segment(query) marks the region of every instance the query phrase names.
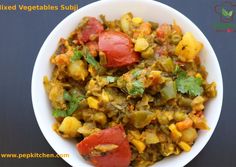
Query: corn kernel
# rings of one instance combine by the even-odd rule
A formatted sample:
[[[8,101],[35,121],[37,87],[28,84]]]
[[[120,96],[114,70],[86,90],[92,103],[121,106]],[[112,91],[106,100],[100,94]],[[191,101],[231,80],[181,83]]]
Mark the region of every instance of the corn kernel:
[[[197,78],[203,79],[201,74],[199,73],[198,73],[194,76]]]
[[[99,108],[99,101],[93,97],[88,97],[87,100],[87,102],[90,108],[97,109]]]
[[[181,132],[178,131],[175,125],[176,124],[171,124],[169,127],[169,128],[171,132],[172,137],[175,141],[176,140],[180,139],[182,135]]]
[[[179,147],[183,150],[187,152],[189,152],[191,150],[191,146],[185,142],[182,141],[178,143]]]
[[[139,153],[143,153],[144,149],[145,151],[146,146],[143,142],[139,140],[133,139],[131,142],[137,149]]]
[[[135,45],[134,50],[138,52],[144,51],[147,47],[148,48],[149,45],[146,39],[142,38],[138,38],[135,43]]]
[[[134,17],[132,20],[132,23],[137,26],[141,24],[143,22],[142,18],[138,17]]]
[[[109,103],[109,96],[107,92],[103,89],[102,92],[101,99],[102,101],[107,103],[108,101]]]
[[[139,140],[141,137],[141,135],[139,131],[137,130],[131,130],[127,132],[129,133],[127,134],[129,134],[134,137],[134,138]]]

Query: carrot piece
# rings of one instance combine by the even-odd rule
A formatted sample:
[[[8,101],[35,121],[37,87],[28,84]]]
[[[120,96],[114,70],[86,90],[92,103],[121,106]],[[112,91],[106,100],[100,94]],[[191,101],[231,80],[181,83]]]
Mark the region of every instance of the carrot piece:
[[[67,65],[71,62],[69,62],[69,56],[68,58],[67,54],[61,54],[57,56],[56,56],[54,60],[52,60],[52,63],[58,65],[58,66],[63,65]]]
[[[193,123],[194,122],[190,119],[188,118],[183,121],[176,123],[176,128],[177,126],[178,130],[182,131],[188,128],[192,127]]]
[[[148,35],[151,34],[152,30],[151,29],[152,25],[151,24],[147,22],[144,22],[134,31],[133,36],[135,38],[140,37],[138,36],[143,37],[144,35]]]
[[[145,22],[141,24],[140,27],[140,31],[144,33],[145,35],[149,35],[151,32],[151,24],[147,22]]]

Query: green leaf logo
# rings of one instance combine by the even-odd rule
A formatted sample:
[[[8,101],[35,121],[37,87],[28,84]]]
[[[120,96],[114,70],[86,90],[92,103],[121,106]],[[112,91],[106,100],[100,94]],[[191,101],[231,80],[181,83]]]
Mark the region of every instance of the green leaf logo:
[[[233,10],[229,11],[225,10],[227,9],[222,8],[222,15],[226,17],[231,17],[233,14]]]
[[[231,17],[233,15],[233,11],[232,10],[228,12],[229,16]]]

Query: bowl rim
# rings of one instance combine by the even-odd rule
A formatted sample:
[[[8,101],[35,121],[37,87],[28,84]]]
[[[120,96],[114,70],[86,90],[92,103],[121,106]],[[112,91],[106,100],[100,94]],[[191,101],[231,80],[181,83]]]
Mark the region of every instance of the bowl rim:
[[[220,84],[218,83],[219,84],[219,88],[221,91],[221,93],[216,95],[220,97],[219,111],[218,116],[213,127],[211,125],[211,131],[207,132],[211,134],[209,134],[207,139],[201,146],[198,150],[193,153],[191,157],[184,161],[179,162],[178,166],[184,166],[194,159],[202,150],[206,145],[209,141],[211,137],[214,132],[219,120],[222,108],[223,98],[223,82],[221,70],[219,62],[217,57],[212,46],[202,31],[195,25],[193,21],[192,21],[183,14],[177,10],[161,2],[152,0],[111,0],[114,2],[118,1],[120,2],[124,1],[124,2],[128,1],[132,1],[134,3],[140,1],[144,1],[147,3],[154,3],[159,5],[162,7],[167,9],[176,14],[177,14],[187,22],[189,22],[186,24],[190,24],[201,34],[202,34],[203,39],[207,42],[207,44],[210,48],[211,51],[213,55],[216,59],[217,66],[219,67],[219,72],[218,74],[220,78],[219,77]],[[79,12],[86,10],[89,8],[96,7],[96,5],[101,5],[107,3],[113,3],[109,0],[104,0],[100,1],[100,0],[89,4],[81,8],[65,17],[62,21],[59,22],[56,26],[50,33],[45,40],[38,53],[34,64],[31,82],[31,98],[35,116],[39,127],[44,137],[56,153],[58,153],[57,149],[51,143],[50,139],[48,138],[46,133],[42,127],[39,120],[39,116],[35,109],[37,109],[35,104],[37,103],[35,98],[34,83],[36,70],[35,68],[39,61],[39,56],[45,48],[49,42],[49,41],[54,35],[62,24],[71,18],[72,18]],[[71,161],[64,157],[62,157],[62,159],[72,166],[75,164],[71,162]]]

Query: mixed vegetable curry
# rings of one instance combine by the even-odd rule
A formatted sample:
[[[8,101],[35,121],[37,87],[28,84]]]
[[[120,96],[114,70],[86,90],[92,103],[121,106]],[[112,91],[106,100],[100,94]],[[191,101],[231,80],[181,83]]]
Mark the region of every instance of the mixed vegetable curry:
[[[208,83],[206,69],[201,65],[199,54],[203,46],[190,32],[183,33],[177,23],[169,24],[165,23],[161,24],[149,21],[145,21],[139,17],[135,17],[130,13],[126,13],[119,20],[108,21],[103,14],[99,20],[93,17],[84,17],[76,29],[70,35],[68,39],[60,39],[56,52],[52,55],[50,62],[55,66],[50,79],[45,75],[44,84],[53,109],[52,113],[57,122],[53,125],[54,130],[61,136],[65,138],[73,138],[78,141],[77,148],[79,153],[96,167],[126,167],[130,166],[139,167],[148,166],[166,157],[179,154],[183,151],[188,152],[198,136],[198,129],[209,130],[204,115],[204,105],[211,98],[216,97],[216,82]]]

